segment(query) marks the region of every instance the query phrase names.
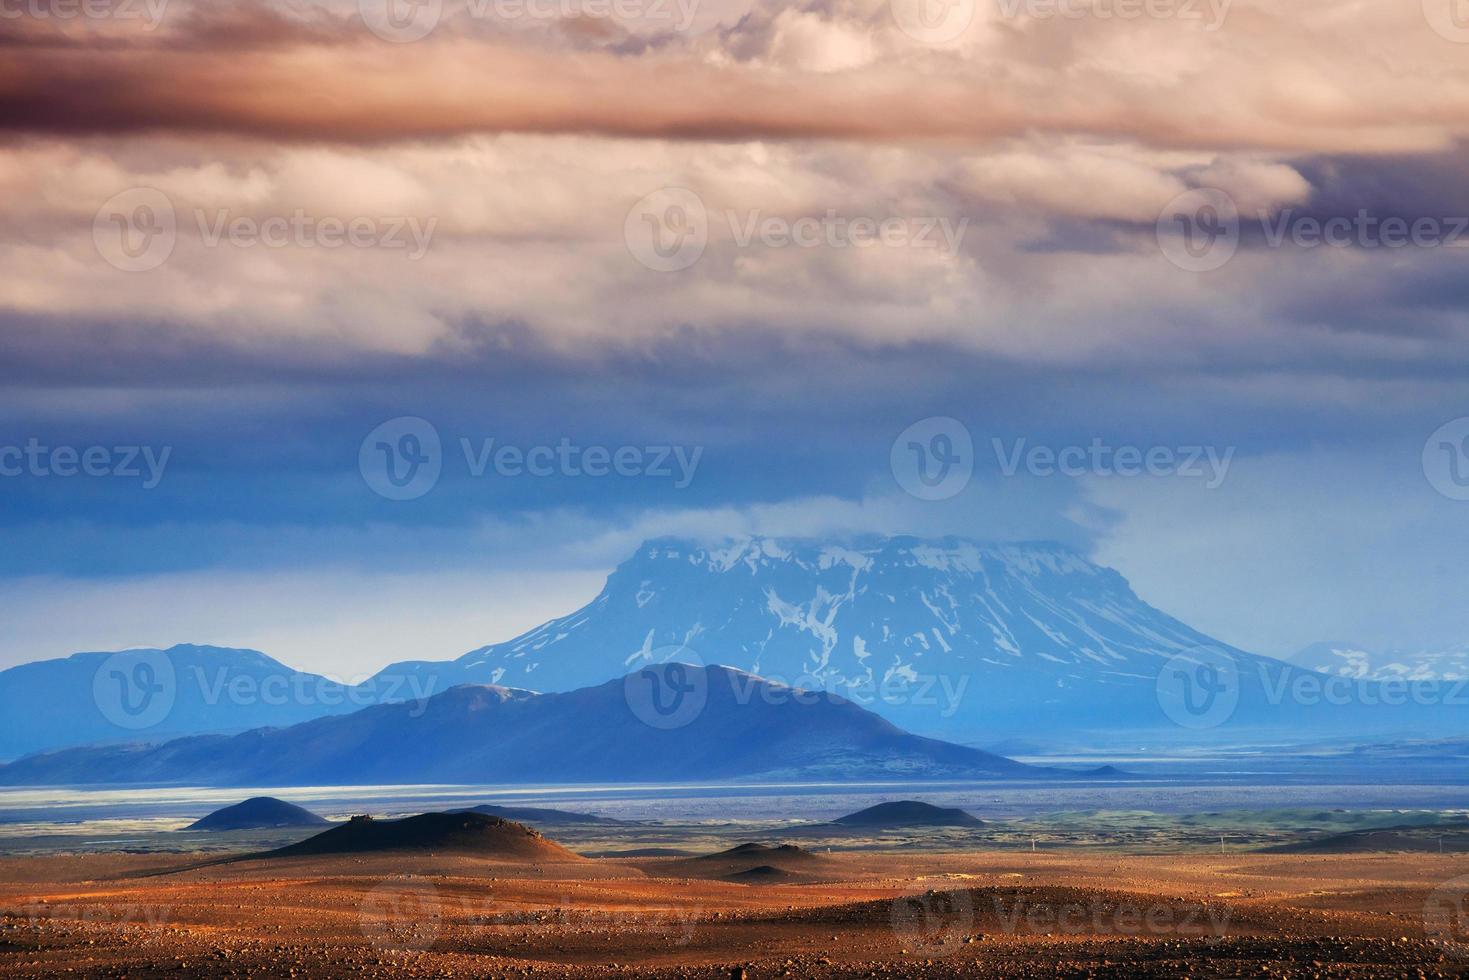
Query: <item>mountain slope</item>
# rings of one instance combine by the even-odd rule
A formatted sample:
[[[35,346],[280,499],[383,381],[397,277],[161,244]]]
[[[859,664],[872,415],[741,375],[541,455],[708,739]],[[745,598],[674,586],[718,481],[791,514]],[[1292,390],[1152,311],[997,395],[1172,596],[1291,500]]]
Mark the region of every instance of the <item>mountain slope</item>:
[[[963,539],[867,538],[841,546],[798,540],[752,539],[713,548],[671,539],[649,541],[613,572],[600,595],[585,607],[505,643],[484,647],[449,663],[404,662],[379,674],[434,690],[461,683],[504,684],[554,692],[599,683],[644,665],[672,659],[724,664],[790,684],[831,690],[884,716],[906,730],[974,743],[1039,732],[1148,732],[1172,738],[1198,738],[1160,702],[1159,684],[1180,674],[1169,658],[1203,649],[1220,652],[1238,672],[1238,706],[1226,719],[1236,726],[1298,731],[1413,730],[1425,714],[1411,707],[1390,711],[1300,703],[1290,686],[1304,670],[1226,647],[1140,600],[1122,576],[1056,544],[985,545]]]
[[[654,727],[627,692],[647,674],[567,693],[539,694],[507,688],[460,686],[422,702],[374,706],[346,716],[320,719],[283,729],[264,729],[233,736],[197,736],[158,745],[82,748],[29,757],[0,768],[0,785],[183,782],[211,785],[348,785],[352,784],[691,781],[734,778],[918,778],[971,779],[1038,776],[1047,772],[977,750],[907,734],[875,715],[833,696],[805,697],[789,689],[725,668],[669,667],[651,669],[663,684],[693,682],[702,685],[701,707],[672,728]]]

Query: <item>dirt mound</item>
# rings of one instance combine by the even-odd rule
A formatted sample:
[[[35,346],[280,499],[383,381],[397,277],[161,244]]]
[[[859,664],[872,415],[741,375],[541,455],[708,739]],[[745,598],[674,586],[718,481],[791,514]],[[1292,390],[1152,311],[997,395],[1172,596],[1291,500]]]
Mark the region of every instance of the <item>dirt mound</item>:
[[[776,876],[787,878],[824,871],[830,862],[794,844],[771,845],[751,842],[723,851],[687,859],[646,866],[647,873],[668,876],[714,879],[737,880],[742,876],[751,875],[756,879]]]
[[[267,856],[287,856],[349,854],[395,851],[427,851],[522,860],[581,860],[578,856],[532,829],[511,821],[475,813],[427,813],[388,822],[361,815],[300,843],[271,852]]]
[[[234,805],[220,809],[200,819],[186,829],[190,830],[223,831],[316,826],[327,826],[330,822],[301,807],[273,797],[255,797]]]
[[[732,874],[724,877],[724,880],[746,883],[763,883],[790,880],[793,876],[791,872],[769,865],[762,865]]]
[[[717,860],[731,858],[743,859],[754,856],[768,857],[780,862],[808,862],[820,860],[817,856],[795,844],[783,844],[774,846],[756,842],[749,842],[722,852],[704,856],[701,860]]]
[[[944,808],[912,800],[882,803],[836,819],[832,823],[841,827],[871,829],[919,827],[984,827],[983,821],[961,809],[955,808]]]

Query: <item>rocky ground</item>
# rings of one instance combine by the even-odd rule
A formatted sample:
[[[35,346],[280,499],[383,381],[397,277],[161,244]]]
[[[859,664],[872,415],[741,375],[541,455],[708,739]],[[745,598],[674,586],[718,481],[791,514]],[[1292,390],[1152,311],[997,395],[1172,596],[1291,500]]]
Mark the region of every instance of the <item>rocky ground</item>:
[[[442,976],[851,977],[1469,977],[1469,943],[1457,913],[1469,885],[1469,857],[1416,854],[1335,855],[1127,856],[1097,852],[1024,854],[1000,852],[822,854],[819,861],[762,852],[751,855],[761,872],[729,881],[730,861],[721,859],[705,878],[687,860],[648,858],[525,864],[463,856],[386,854],[249,861],[163,874],[189,861],[181,855],[87,855],[0,859],[0,975],[7,977],[307,977]]]

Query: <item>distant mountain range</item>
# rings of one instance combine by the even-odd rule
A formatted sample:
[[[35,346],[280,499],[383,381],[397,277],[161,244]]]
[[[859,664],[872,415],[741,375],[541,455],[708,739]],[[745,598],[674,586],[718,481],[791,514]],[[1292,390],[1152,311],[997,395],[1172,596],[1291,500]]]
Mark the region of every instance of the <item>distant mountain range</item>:
[[[292,669],[255,650],[178,644],[168,649],[78,653],[66,658],[27,664],[0,671],[0,759],[66,746],[160,738],[194,733],[240,731],[263,726],[287,726],[327,714],[351,711],[373,702],[324,677]]]
[[[1326,674],[1354,679],[1381,681],[1460,681],[1469,679],[1469,647],[1411,651],[1404,650],[1374,651],[1360,645],[1337,641],[1327,641],[1309,645],[1290,659],[1292,664]]]
[[[728,668],[669,665],[644,669],[626,679],[567,693],[541,694],[499,687],[460,686],[421,702],[374,706],[346,716],[319,719],[282,729],[261,729],[234,736],[192,736],[157,745],[119,745],[69,749],[31,756],[0,768],[0,785],[184,782],[193,785],[346,785],[412,783],[571,783],[640,781],[683,782],[739,778],[788,779],[977,779],[1063,776],[966,747],[907,734],[869,711],[830,695],[812,697]],[[658,715],[652,705],[669,708],[677,703],[668,692],[693,689],[680,713]]]
[[[68,746],[287,726],[376,704],[417,700],[467,684],[555,694],[595,687],[647,666],[672,661],[723,665],[794,687],[826,689],[877,713],[907,731],[970,744],[1019,744],[1040,737],[1094,746],[1125,738],[1139,744],[1251,737],[1445,737],[1469,733],[1469,713],[1417,667],[1374,664],[1359,671],[1356,655],[1326,654],[1291,665],[1220,644],[1142,601],[1122,576],[1054,543],[986,544],[954,538],[873,537],[839,543],[755,538],[713,547],[671,538],[648,541],[610,575],[601,593],[583,608],[522,635],[448,661],[402,660],[354,688],[286,667],[256,651],[190,646],[112,654],[91,653],[0,671],[0,759]],[[1377,682],[1405,678],[1423,686],[1399,704],[1378,696]],[[1447,659],[1434,667],[1435,677],[1453,677],[1461,668]]]
[[[650,540],[611,574],[602,592],[585,607],[507,642],[481,648],[451,662],[406,661],[387,667],[378,680],[435,689],[462,682],[500,684],[554,691],[598,683],[645,664],[694,657],[802,686],[823,687],[863,704],[907,730],[981,745],[1014,736],[1131,733],[1152,739],[1214,739],[1213,721],[1194,729],[1184,707],[1215,703],[1205,684],[1232,683],[1230,711],[1217,714],[1233,730],[1287,734],[1469,730],[1469,712],[1444,705],[1435,691],[1404,705],[1385,704],[1373,690],[1319,693],[1319,674],[1221,644],[1140,600],[1122,576],[1054,543],[986,544],[955,538],[874,537],[841,543],[754,538],[712,547],[677,539]]]

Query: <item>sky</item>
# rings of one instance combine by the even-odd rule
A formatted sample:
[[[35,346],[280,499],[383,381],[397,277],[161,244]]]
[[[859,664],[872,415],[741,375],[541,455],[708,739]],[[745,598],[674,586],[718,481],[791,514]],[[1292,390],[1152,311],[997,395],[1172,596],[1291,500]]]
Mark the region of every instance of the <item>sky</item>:
[[[102,0],[80,8],[38,0],[0,18],[0,667],[88,650],[189,642],[256,647],[294,666],[358,677],[396,659],[452,657],[576,608],[645,537],[899,533],[1061,541],[1122,572],[1144,599],[1225,642],[1280,657],[1323,639],[1405,650],[1463,645],[1469,627],[1469,250],[1469,26],[1451,0],[1156,0],[901,0],[794,3],[681,0],[377,0],[259,4]]]

